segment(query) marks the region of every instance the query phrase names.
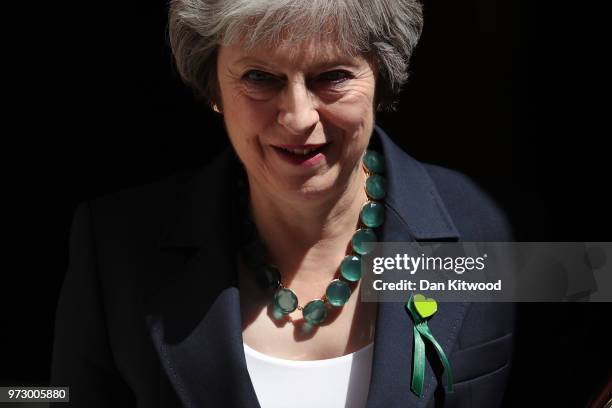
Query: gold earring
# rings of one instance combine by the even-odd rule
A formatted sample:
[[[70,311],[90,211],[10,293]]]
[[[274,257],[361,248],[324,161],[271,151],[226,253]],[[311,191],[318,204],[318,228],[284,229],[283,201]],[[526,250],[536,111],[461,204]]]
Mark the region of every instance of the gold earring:
[[[212,103],[211,106],[214,112],[215,111],[217,113],[221,114],[221,112],[216,104],[217,103]]]

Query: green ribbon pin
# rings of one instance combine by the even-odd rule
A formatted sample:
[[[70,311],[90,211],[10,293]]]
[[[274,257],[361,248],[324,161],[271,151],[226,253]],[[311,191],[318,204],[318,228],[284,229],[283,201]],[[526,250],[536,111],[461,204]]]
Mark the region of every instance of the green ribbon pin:
[[[423,337],[430,341],[434,347],[444,367],[447,381],[447,390],[449,393],[453,392],[453,378],[450,364],[442,348],[431,332],[427,324],[427,319],[437,312],[437,303],[434,299],[426,298],[421,294],[411,294],[406,306],[414,322],[413,332],[414,338],[413,370],[412,375],[411,390],[421,398],[423,395],[423,386],[424,382],[426,357],[425,352],[425,344]]]

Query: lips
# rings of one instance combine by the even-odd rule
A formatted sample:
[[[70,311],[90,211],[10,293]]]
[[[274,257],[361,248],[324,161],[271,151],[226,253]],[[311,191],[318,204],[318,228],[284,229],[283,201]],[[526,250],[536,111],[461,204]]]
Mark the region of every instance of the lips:
[[[281,145],[272,145],[280,158],[284,161],[290,164],[308,167],[314,166],[322,161],[327,153],[329,147],[332,143],[321,143],[319,144],[314,144],[292,145],[285,144]]]
[[[276,148],[292,154],[301,155],[305,156],[318,151],[322,148],[328,145],[330,143],[322,143],[318,144],[314,144],[294,145],[285,144],[281,145],[272,145]]]

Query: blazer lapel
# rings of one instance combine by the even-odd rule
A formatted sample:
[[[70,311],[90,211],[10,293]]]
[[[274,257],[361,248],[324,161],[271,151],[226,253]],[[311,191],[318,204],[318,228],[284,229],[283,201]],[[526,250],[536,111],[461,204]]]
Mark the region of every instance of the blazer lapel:
[[[224,153],[191,180],[182,191],[168,229],[161,242],[158,272],[162,275],[157,284],[145,295],[146,323],[163,368],[182,404],[187,407],[223,406],[228,407],[260,407],[247,370],[242,337],[239,290],[235,256],[237,245],[237,214],[235,181],[242,166],[229,146]],[[371,140],[371,146],[382,151],[387,162],[388,195],[386,201],[387,219],[381,232],[381,241],[458,240],[459,236],[431,180],[422,166],[406,154],[377,126]],[[412,322],[402,303],[380,303],[378,307],[372,371],[367,408],[398,406],[424,407],[432,396],[440,376],[440,368],[427,362],[424,395],[420,399],[409,390],[412,365]],[[466,303],[440,303],[438,314],[428,324],[447,354],[451,352],[466,311]]]
[[[164,273],[157,286],[146,297],[146,322],[162,365],[182,404],[186,407],[259,407],[247,370],[243,349],[239,295],[234,250],[236,243],[236,215],[235,177],[237,158],[229,147],[221,156],[194,177],[181,194],[167,233],[160,244],[162,254],[159,268]]]
[[[459,235],[439,196],[431,179],[421,164],[409,156],[393,143],[383,130],[376,126],[371,145],[381,150],[385,158],[388,187],[388,194],[385,201],[386,207],[386,220],[381,232],[380,242],[435,241],[455,241],[459,239]],[[381,302],[378,306],[372,371],[367,406],[369,408],[405,406],[418,408],[425,407],[432,397],[441,376],[441,367],[435,363],[435,355],[428,355],[423,397],[419,398],[410,389],[412,368],[413,334],[413,323],[405,307],[405,302]],[[428,324],[432,332],[448,356],[455,342],[466,311],[467,303],[442,303],[438,303],[438,311]],[[430,364],[433,360],[435,371]]]

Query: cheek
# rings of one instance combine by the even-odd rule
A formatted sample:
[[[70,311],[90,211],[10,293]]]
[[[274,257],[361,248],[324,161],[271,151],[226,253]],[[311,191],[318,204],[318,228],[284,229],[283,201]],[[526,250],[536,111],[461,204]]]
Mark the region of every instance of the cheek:
[[[260,102],[255,102],[243,96],[238,96],[235,98],[230,99],[228,105],[224,105],[224,120],[227,132],[231,142],[235,149],[237,154],[242,161],[252,173],[259,173],[263,171],[266,166],[265,152],[262,146],[264,142],[260,137],[265,134],[269,124],[270,109],[264,104]]]
[[[341,128],[346,135],[352,139],[362,137],[364,133],[368,136],[367,132],[373,127],[373,93],[358,91],[356,90],[348,93],[334,103],[326,106],[326,110],[325,115],[329,121],[333,123],[335,127]]]
[[[243,95],[238,94],[229,98],[228,103],[224,109],[225,118],[228,129],[235,130],[245,135],[250,135],[257,134],[267,121],[269,116],[266,112],[268,109],[264,103],[254,100]]]
[[[252,100],[243,96],[239,95],[224,102],[224,120],[229,134],[234,143],[242,145],[249,144],[258,143],[257,136],[263,133],[264,129],[268,126],[270,114],[270,109],[264,103]]]
[[[228,75],[220,78],[220,91],[223,104],[223,115],[226,128],[233,143],[240,145],[250,140],[252,141],[262,130],[265,126],[266,121],[268,121],[264,102],[256,100],[249,95],[248,89],[241,85],[237,78]]]

